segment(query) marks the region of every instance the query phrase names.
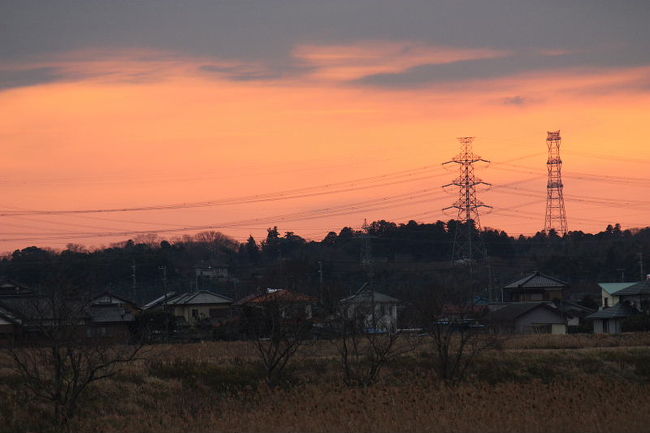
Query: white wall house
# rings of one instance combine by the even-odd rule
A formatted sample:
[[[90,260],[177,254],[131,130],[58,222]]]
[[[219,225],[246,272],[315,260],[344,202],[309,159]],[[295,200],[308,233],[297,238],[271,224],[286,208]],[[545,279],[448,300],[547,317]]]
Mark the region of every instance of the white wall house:
[[[397,330],[397,312],[400,301],[390,296],[369,289],[364,285],[357,293],[340,301],[343,316],[347,319],[351,319],[361,314],[364,319],[364,324],[367,329],[371,329],[387,331],[393,331]]]

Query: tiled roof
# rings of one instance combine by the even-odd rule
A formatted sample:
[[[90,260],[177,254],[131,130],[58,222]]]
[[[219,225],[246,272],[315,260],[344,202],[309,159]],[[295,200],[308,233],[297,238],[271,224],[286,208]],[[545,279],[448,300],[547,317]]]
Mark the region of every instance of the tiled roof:
[[[588,319],[603,319],[620,318],[624,318],[640,314],[640,312],[634,308],[626,304],[622,303],[619,303],[614,306],[596,312],[586,317]]]
[[[318,302],[318,298],[284,289],[280,289],[269,293],[265,293],[245,298],[244,302],[241,301],[237,304],[244,305],[242,304],[252,303],[281,302],[310,303],[314,303]]]
[[[186,292],[167,300],[167,305],[188,305],[211,304],[232,304],[232,299],[206,290],[201,290],[196,292]]]
[[[401,302],[397,299],[382,293],[381,293],[368,289],[363,288],[353,295],[345,298],[340,301],[342,303],[384,303],[397,303]]]
[[[524,315],[533,310],[539,308],[543,308],[555,313],[559,316],[561,316],[560,312],[555,308],[546,303],[540,302],[533,303],[515,303],[509,304],[495,311],[490,312],[487,317],[487,320],[499,322],[506,321],[512,321],[523,315]]]
[[[108,292],[105,292],[93,298],[90,303],[92,305],[111,305],[128,304],[132,306],[137,308],[137,306],[131,301]]]
[[[623,289],[616,292],[615,295],[618,296],[644,295],[650,295],[650,280],[645,280],[640,282],[633,284]]]
[[[176,292],[168,292],[168,293],[152,300],[141,307],[144,310],[152,308],[161,304],[166,300],[170,299],[176,295]]]
[[[188,292],[177,294],[174,292],[170,292],[151,301],[143,306],[142,309],[145,310],[164,304],[171,305],[188,305],[211,304],[232,304],[232,299],[222,295],[217,294],[213,292],[205,290],[201,290],[196,292]]]
[[[555,278],[542,274],[536,271],[535,273],[509,284],[505,286],[506,289],[525,288],[563,288],[567,286],[567,283]]]

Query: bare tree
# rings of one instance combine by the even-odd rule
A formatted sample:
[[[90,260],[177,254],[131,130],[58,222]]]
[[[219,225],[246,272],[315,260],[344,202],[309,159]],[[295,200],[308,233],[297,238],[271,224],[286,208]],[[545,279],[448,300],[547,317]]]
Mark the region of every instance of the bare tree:
[[[478,356],[484,351],[500,347],[502,342],[496,331],[482,321],[485,311],[485,307],[474,304],[471,293],[455,291],[447,294],[443,289],[429,294],[428,299],[418,303],[422,327],[429,337],[433,356],[435,372],[441,380],[449,384],[454,384],[463,380]]]
[[[296,302],[294,293],[287,291],[281,291],[268,295],[264,295],[248,307],[246,319],[248,330],[252,335],[253,343],[265,369],[267,383],[272,386],[276,385],[282,377],[288,364],[310,335],[311,325],[309,305],[303,302]]]
[[[8,351],[14,370],[22,379],[22,391],[36,400],[50,406],[52,419],[57,428],[68,430],[70,421],[74,418],[85,392],[92,383],[111,377],[125,364],[134,361],[142,346],[138,344],[113,344],[104,338],[94,335],[92,326],[88,326],[88,309],[86,303],[69,297],[63,290],[55,290],[44,296],[38,296],[24,300],[18,307],[26,331],[27,339],[10,347]]]
[[[399,333],[390,326],[378,328],[376,322],[373,327],[369,327],[368,318],[373,314],[366,310],[374,308],[374,306],[356,305],[348,310],[342,309],[330,323],[330,327],[338,337],[333,340],[338,352],[345,384],[349,386],[369,386],[376,382],[382,370],[388,362],[415,349],[419,340],[413,335]]]

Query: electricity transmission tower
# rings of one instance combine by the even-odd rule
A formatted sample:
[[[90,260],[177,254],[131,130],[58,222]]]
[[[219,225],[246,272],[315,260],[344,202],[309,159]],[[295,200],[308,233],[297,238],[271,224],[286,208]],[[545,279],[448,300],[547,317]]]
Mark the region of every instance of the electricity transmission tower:
[[[472,148],[474,137],[458,137],[462,151],[451,160],[442,165],[454,163],[458,165],[459,171],[458,177],[451,183],[442,187],[458,186],[458,198],[452,206],[447,207],[442,210],[457,209],[457,222],[452,249],[452,262],[459,260],[465,261],[470,264],[475,256],[485,256],[485,250],[475,237],[475,229],[480,233],[481,228],[480,224],[479,207],[492,208],[477,199],[476,189],[477,185],[491,186],[474,175],[475,163],[480,162],[490,162],[473,153]]]
[[[563,197],[563,185],[561,175],[562,161],[560,157],[560,147],[561,143],[560,130],[556,131],[548,131],[546,140],[548,148],[548,155],[547,166],[548,172],[546,208],[544,230],[548,234],[552,228],[559,234],[563,236],[567,233],[567,224],[566,215]]]

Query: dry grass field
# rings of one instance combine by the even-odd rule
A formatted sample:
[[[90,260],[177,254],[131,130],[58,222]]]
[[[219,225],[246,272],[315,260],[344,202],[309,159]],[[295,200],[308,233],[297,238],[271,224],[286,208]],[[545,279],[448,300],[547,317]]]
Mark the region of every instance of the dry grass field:
[[[149,347],[145,359],[131,365],[109,380],[98,382],[89,392],[71,429],[80,432],[214,432],[222,431],[279,432],[307,431],[320,432],[350,431],[445,432],[646,432],[650,423],[650,346],[650,337],[645,334],[628,334],[621,336],[526,336],[505,341],[504,350],[484,352],[474,364],[466,381],[456,386],[446,386],[436,378],[432,368],[432,359],[425,346],[390,363],[376,385],[365,388],[345,387],[333,346],[323,341],[312,344],[295,359],[284,384],[273,388],[266,386],[252,346],[244,342],[217,342],[180,345],[161,345]],[[19,379],[6,367],[0,370],[0,432],[52,431],[47,422],[46,409],[22,394]]]

